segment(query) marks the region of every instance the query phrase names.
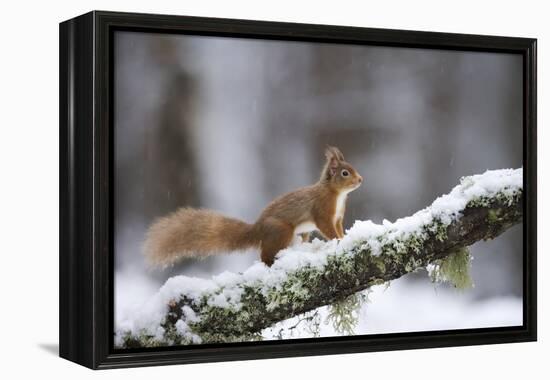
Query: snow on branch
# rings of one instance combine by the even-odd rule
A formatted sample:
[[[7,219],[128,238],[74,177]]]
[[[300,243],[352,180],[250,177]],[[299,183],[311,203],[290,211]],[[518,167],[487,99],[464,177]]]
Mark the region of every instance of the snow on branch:
[[[343,239],[324,242],[318,240],[290,247],[280,252],[271,268],[258,261],[243,273],[225,272],[210,279],[203,279],[178,276],[169,279],[156,294],[129,318],[118,321],[115,342],[116,347],[141,347],[255,340],[261,339],[261,331],[279,322],[329,304],[333,304],[374,285],[381,284],[437,262],[480,240],[492,239],[521,221],[523,213],[523,177],[521,168],[488,171],[483,174],[466,177],[449,193],[436,199],[430,206],[408,217],[399,219],[392,223],[386,220],[380,225],[367,221],[358,221],[347,231]]]

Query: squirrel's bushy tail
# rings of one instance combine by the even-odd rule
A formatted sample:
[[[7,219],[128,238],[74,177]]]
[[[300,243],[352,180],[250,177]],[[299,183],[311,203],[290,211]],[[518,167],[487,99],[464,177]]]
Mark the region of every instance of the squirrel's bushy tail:
[[[157,219],[148,230],[144,247],[144,252],[150,264],[158,266],[166,266],[186,258],[199,258],[259,246],[260,242],[254,241],[252,231],[253,225],[235,219],[229,218],[209,210],[182,208],[164,217]]]

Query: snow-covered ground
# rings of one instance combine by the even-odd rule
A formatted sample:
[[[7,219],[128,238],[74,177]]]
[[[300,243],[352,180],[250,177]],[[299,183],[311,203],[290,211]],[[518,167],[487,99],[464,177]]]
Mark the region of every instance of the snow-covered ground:
[[[372,287],[368,297],[370,301],[361,307],[355,334],[375,334],[492,327],[518,326],[522,324],[522,298],[510,296],[481,299],[473,299],[467,291],[458,291],[442,284],[431,284],[426,274],[426,281],[411,281],[405,277],[392,282],[390,286],[382,285]],[[117,276],[117,285],[116,290],[119,294],[116,312],[118,320],[128,316],[142,306],[144,301],[154,295],[158,289],[156,283],[144,277],[133,277],[128,273],[122,273]],[[265,339],[276,339],[282,328],[284,338],[307,338],[313,336],[307,324],[303,321],[289,334],[288,327],[296,325],[298,318],[291,318],[276,325],[272,328],[264,330],[263,335]],[[321,322],[320,327],[320,336],[338,336],[331,323],[325,323],[328,313],[328,307],[322,307],[318,309]],[[123,294],[140,294],[139,298],[133,300],[129,297],[122,297]]]
[[[372,334],[425,331],[493,327],[517,326],[522,324],[522,302],[521,298],[511,296],[482,299],[473,299],[467,291],[458,291],[443,284],[432,284],[426,274],[426,281],[411,281],[405,277],[393,281],[389,287],[385,285],[373,286],[368,296],[369,301],[360,308],[355,334]],[[118,294],[116,308],[116,320],[124,319],[143,306],[144,300],[150,299],[158,290],[157,284],[146,277],[133,277],[130,272],[118,274],[116,290]],[[291,318],[276,325],[272,328],[264,330],[263,335],[265,339],[277,339],[277,334],[283,329],[283,338],[307,338],[313,336],[307,324],[303,321],[289,334],[287,328],[296,325],[298,318]],[[325,323],[328,313],[328,307],[322,307],[318,309],[320,317],[320,336],[338,336],[331,323]],[[128,294],[140,295],[138,298],[127,297]]]
[[[413,282],[404,277],[392,282],[389,287],[382,285],[372,287],[368,297],[370,302],[363,304],[359,312],[359,318],[355,330],[356,335],[408,332],[494,327],[517,326],[522,324],[523,315],[521,298],[511,296],[505,297],[499,297],[477,300],[472,298],[467,291],[461,292],[442,284],[431,284],[426,277],[426,282],[418,281]],[[301,323],[289,333],[288,327],[297,325],[298,317],[281,322],[269,329],[263,331],[264,339],[277,339],[277,334],[283,329],[283,338],[303,338],[314,337],[305,322]],[[335,331],[331,323],[326,323],[329,308],[323,307],[318,309],[321,321],[320,328],[320,336],[324,337],[342,335]]]

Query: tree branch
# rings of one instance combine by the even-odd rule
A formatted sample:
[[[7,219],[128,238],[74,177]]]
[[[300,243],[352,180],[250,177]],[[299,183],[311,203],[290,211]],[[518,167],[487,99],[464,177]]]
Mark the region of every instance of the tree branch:
[[[241,341],[260,338],[260,331],[278,322],[335,302],[374,285],[384,283],[426,266],[478,241],[492,239],[522,220],[523,211],[522,169],[489,171],[484,174],[465,178],[448,194],[437,199],[432,205],[410,217],[378,225],[368,222],[357,222],[341,241],[314,242],[282,251],[271,269],[259,262],[241,274],[224,273],[210,280],[191,279],[181,276],[171,278],[138,315],[118,323],[116,345],[122,347],[137,347],[182,344]]]

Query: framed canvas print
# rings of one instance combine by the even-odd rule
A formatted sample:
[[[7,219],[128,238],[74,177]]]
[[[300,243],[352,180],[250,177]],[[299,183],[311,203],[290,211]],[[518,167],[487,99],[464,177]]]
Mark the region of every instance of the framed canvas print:
[[[106,368],[528,341],[536,340],[536,39],[469,35],[95,11],[60,24],[60,356],[92,368]]]

